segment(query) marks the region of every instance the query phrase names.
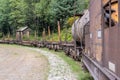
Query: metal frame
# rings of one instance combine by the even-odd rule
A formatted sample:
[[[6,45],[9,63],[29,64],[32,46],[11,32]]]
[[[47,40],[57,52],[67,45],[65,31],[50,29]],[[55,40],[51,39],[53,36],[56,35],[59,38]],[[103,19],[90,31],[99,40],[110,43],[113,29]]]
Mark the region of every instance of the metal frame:
[[[88,55],[82,54],[82,58],[83,56],[82,60],[83,62],[86,66],[95,80],[100,80],[98,76],[97,78],[95,73],[94,72],[93,70],[92,72],[91,66],[98,69],[96,70],[99,72],[100,72],[105,76],[104,79],[107,78],[110,80],[120,80],[120,78],[113,73],[109,71],[109,70],[95,62],[95,61],[87,56]],[[98,74],[99,74],[99,73],[98,72]]]
[[[104,11],[103,8],[101,8],[102,10],[101,9],[102,15],[101,22],[102,22],[101,26],[103,27],[101,27],[102,33],[102,66],[104,66],[104,57],[105,59],[104,54],[104,27],[105,23],[104,22],[104,17],[103,19],[104,15]],[[101,7],[104,7],[103,6],[103,1],[101,0]]]
[[[109,0],[109,11],[110,15],[109,22],[109,27],[113,27],[111,25],[111,0]]]
[[[120,0],[118,0],[118,21],[119,21],[118,25],[120,28]]]

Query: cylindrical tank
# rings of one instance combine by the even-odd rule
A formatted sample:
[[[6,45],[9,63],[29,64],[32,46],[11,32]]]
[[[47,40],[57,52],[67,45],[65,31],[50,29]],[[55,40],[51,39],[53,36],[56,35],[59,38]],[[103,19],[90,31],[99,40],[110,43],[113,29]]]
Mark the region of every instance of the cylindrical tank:
[[[85,25],[89,22],[89,12],[90,11],[86,10],[84,11],[84,15],[80,18],[75,21],[72,26],[72,33],[73,39],[77,41],[78,42],[84,41],[83,40],[84,31],[83,33]]]

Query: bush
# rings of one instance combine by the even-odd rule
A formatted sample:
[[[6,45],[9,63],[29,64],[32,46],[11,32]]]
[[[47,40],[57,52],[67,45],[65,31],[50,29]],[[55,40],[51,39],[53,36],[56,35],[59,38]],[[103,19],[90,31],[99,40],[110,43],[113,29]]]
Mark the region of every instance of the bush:
[[[2,37],[2,33],[0,33],[0,40]]]
[[[68,18],[68,20],[66,22],[67,27],[68,26],[72,26],[72,25],[76,19],[80,18],[78,17],[72,17]]]

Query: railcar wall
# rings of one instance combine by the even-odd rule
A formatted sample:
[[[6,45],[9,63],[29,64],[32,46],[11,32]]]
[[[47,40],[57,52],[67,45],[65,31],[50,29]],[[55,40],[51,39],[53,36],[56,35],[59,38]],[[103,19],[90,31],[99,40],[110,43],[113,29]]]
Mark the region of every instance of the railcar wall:
[[[102,8],[101,7],[102,3],[101,5],[101,0],[90,0],[90,5],[89,9],[90,13],[90,42],[89,46],[90,44],[90,49],[88,50],[90,53],[92,58],[96,60],[97,62],[101,64],[102,62],[102,25],[101,27],[102,21],[102,9],[101,11]]]
[[[114,25],[116,26],[110,26],[106,28],[106,25],[104,25],[104,66],[112,73],[116,75],[114,76],[120,77],[120,35],[119,37],[120,33],[120,25],[119,27],[120,22],[119,22]],[[120,13],[118,13],[120,11],[118,11],[120,7],[119,8],[118,7],[118,3],[114,3],[113,7],[111,4],[111,8],[115,10],[116,11],[118,15],[117,14],[117,19],[119,14],[120,16]],[[112,1],[116,1],[117,0],[112,0]],[[118,0],[119,2],[120,0]],[[115,4],[115,8],[114,6]],[[120,3],[119,5],[120,6]]]

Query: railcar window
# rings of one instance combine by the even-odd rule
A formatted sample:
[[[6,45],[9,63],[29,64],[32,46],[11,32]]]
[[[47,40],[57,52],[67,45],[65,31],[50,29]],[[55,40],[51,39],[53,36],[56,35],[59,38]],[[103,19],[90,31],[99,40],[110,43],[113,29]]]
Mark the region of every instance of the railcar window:
[[[104,14],[104,18],[105,24],[108,26],[106,27],[111,27],[115,26],[118,22],[118,0],[103,0],[103,4]]]

